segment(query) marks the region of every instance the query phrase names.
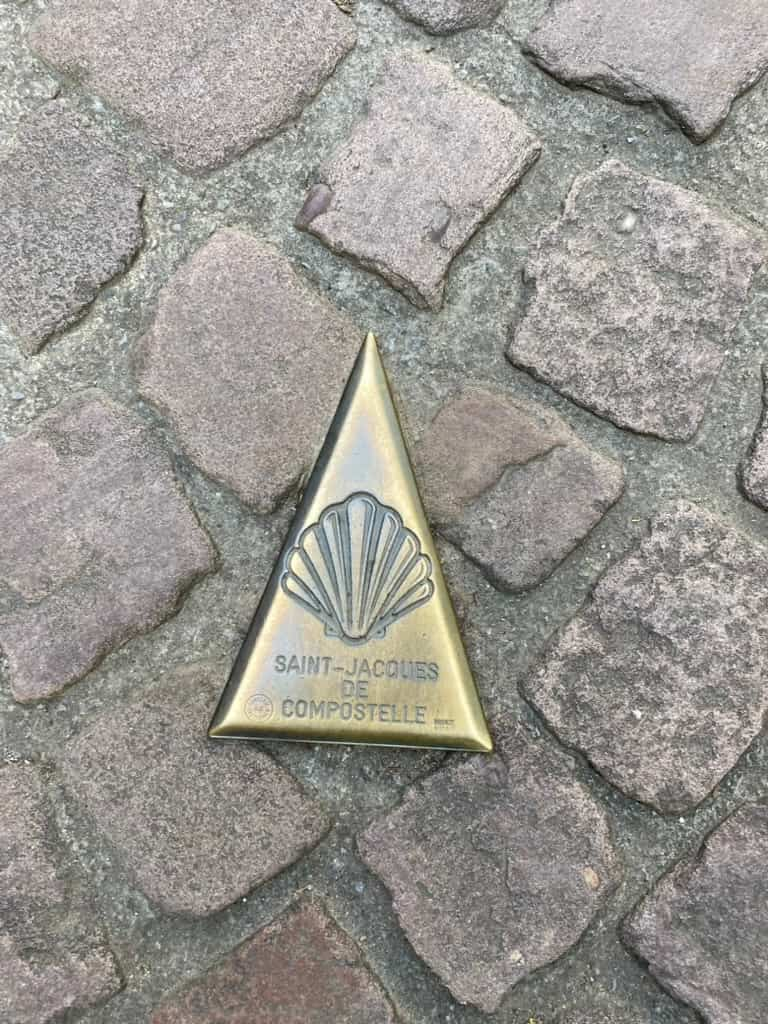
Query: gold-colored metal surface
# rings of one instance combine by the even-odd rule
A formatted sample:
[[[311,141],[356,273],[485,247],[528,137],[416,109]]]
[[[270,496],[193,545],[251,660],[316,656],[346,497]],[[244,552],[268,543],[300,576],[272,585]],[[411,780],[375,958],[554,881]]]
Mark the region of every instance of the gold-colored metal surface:
[[[208,732],[214,738],[259,738],[490,751],[492,744],[428,526],[374,336],[367,335],[285,542]]]

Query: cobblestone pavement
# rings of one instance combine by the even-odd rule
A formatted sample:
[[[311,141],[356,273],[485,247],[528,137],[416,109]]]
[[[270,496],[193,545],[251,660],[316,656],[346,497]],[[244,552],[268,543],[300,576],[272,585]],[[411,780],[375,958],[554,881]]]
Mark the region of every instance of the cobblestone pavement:
[[[762,0],[559,0],[235,0],[0,0],[0,610],[2,749],[0,772],[0,1020],[5,1024],[235,1024],[239,1021],[356,1024],[765,1024],[768,1004],[766,869],[768,798],[768,428],[762,364],[768,308],[768,10]],[[204,727],[248,624],[360,340],[369,328],[379,335],[498,752],[488,758],[368,748],[208,744]]]

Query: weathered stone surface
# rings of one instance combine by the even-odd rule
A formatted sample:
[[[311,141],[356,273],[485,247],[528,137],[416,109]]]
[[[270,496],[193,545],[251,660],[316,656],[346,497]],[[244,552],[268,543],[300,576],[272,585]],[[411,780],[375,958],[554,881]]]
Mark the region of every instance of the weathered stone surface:
[[[186,587],[214,565],[214,552],[178,484],[170,460],[140,418],[96,392],[84,392],[39,419],[26,434],[0,447],[0,643],[8,659],[12,691],[18,701],[31,701],[50,696],[88,672],[104,656],[130,638],[155,626],[172,613]]]
[[[292,863],[320,839],[327,826],[322,811],[308,799],[285,771],[256,747],[211,744],[207,739],[207,728],[226,674],[222,667],[204,663],[185,666],[167,674],[157,685],[131,703],[104,712],[67,748],[62,765],[65,778],[145,894],[167,911],[202,916],[222,908]]]
[[[582,85],[633,103],[656,101],[695,141],[703,141],[726,119],[733,100],[757,81],[768,67],[768,9],[762,0],[745,0],[736,6],[717,0],[647,0],[642,5],[630,0],[562,0],[552,5],[525,43],[525,48],[542,67],[564,82]]]
[[[446,34],[466,29],[484,27],[490,24],[505,6],[506,0],[387,0],[403,16],[415,22],[434,34]]]
[[[59,90],[59,84],[53,76],[43,72],[38,61],[30,54],[27,47],[23,45],[23,14],[20,8],[5,1],[0,19],[0,158],[10,141],[9,137],[24,117],[43,103],[54,98]]]
[[[470,388],[446,403],[438,412],[417,451],[427,510],[442,534],[458,546],[498,587],[514,590],[528,589],[544,579],[583,539],[618,498],[624,486],[621,466],[587,448],[557,415],[531,403],[516,401],[502,393]]]
[[[309,468],[331,420],[363,334],[323,297],[298,276],[287,259],[271,247],[242,232],[228,229],[219,231],[178,270],[161,295],[154,326],[141,342],[137,367],[140,392],[169,418],[186,452],[206,473],[235,490],[240,497],[261,511],[271,511]]]
[[[50,811],[40,771],[29,766],[6,766],[0,769],[0,806],[3,812],[0,833],[0,961],[0,1020],[14,1024],[45,1024],[69,1010],[82,1009],[104,1000],[120,989],[121,982],[113,956],[88,920],[88,909],[57,861]]]
[[[768,861],[768,804],[746,804],[710,834],[697,854],[680,862],[664,877],[623,926],[627,943],[646,961],[657,980],[674,995],[692,1005],[709,1024],[764,1024],[768,1002],[768,948],[764,939],[768,931],[768,907],[765,884],[765,868]]]
[[[58,0],[36,23],[30,33],[31,47],[53,65],[84,80],[86,85],[118,109],[143,123],[151,143],[169,152],[178,164],[189,171],[209,171],[245,151],[258,140],[271,136],[289,120],[296,117],[353,45],[357,36],[351,21],[329,0],[176,0]]]
[[[535,742],[520,731],[501,738],[499,755],[451,765],[408,791],[401,806],[369,827],[359,841],[360,854],[391,890],[397,915],[415,950],[446,984],[456,999],[493,1013],[508,989],[537,968],[554,960],[575,943],[617,881],[618,869],[605,814],[572,774],[571,762],[541,741]]]
[[[560,221],[543,232],[525,270],[535,290],[524,318],[515,331],[508,355],[514,364],[528,370],[580,404],[624,427],[670,440],[690,440],[703,417],[709,390],[722,365],[726,346],[747,300],[751,279],[765,257],[764,241],[756,231],[733,221],[685,189],[637,173],[613,160],[575,180]]]
[[[650,1018],[637,1016],[629,1011],[621,1011],[617,1013],[593,1012],[589,1012],[569,1014],[564,1017],[558,1018],[556,1024],[651,1024]]]
[[[748,452],[740,467],[740,478],[743,489],[748,498],[764,509],[768,509],[768,364],[764,364],[763,369],[763,411]]]
[[[172,997],[151,1017],[151,1024],[277,1024],[394,1024],[395,1018],[384,993],[365,965],[355,944],[316,903],[306,902],[285,913],[232,953],[219,965],[176,997]]]
[[[419,307],[440,308],[447,272],[453,258],[502,199],[517,185],[540,153],[540,146],[523,121],[509,108],[459,82],[447,66],[428,58],[402,53],[389,60],[371,96],[367,116],[320,170],[320,182],[311,189],[295,224],[321,238],[333,251],[350,255],[363,266],[378,273]]]
[[[102,285],[127,267],[142,242],[140,207],[143,191],[120,154],[102,138],[95,126],[58,99],[41,107],[21,123],[12,149],[0,164],[0,192],[3,209],[3,229],[0,233],[0,315],[28,351],[37,351],[52,334],[78,321]]]
[[[582,750],[601,774],[631,797],[644,801],[666,813],[685,812],[701,801],[728,772],[761,729],[768,702],[765,678],[768,667],[768,550],[702,509],[682,504],[655,519],[649,536],[602,577],[595,589],[592,602],[562,630],[540,668],[524,683],[523,691],[563,741]]]

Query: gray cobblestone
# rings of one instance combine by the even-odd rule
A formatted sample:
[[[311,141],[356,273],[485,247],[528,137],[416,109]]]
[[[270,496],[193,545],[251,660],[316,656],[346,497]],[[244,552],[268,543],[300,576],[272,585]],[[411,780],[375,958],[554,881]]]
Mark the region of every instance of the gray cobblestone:
[[[255,0],[251,3],[229,3],[224,0],[147,0],[138,8],[118,0],[66,0],[51,5],[29,33],[32,47],[50,63],[68,73],[76,73],[98,95],[143,124],[152,143],[169,152],[180,166],[191,171],[212,170],[245,151],[255,142],[273,134],[298,114],[356,40],[353,26],[330,0]]]
[[[467,29],[489,26],[504,6],[507,0],[388,0],[402,16],[415,22],[434,34],[445,34]]]
[[[621,426],[672,440],[690,440],[704,415],[708,395],[726,356],[725,346],[746,303],[752,277],[765,258],[765,242],[755,231],[733,221],[683,188],[639,174],[613,160],[574,181],[560,221],[542,233],[525,267],[534,291],[530,303],[509,347],[510,359],[584,406]],[[559,328],[566,317],[569,326],[564,335]]]
[[[142,240],[140,209],[143,191],[124,159],[94,126],[60,100],[42,106],[21,123],[13,148],[0,164],[0,193],[3,198],[3,230],[0,234],[0,319],[5,320],[27,351],[37,351],[53,333],[69,326],[81,317],[103,284],[128,267]]]
[[[740,466],[740,476],[743,489],[748,498],[764,509],[768,509],[768,365],[763,365],[763,411],[748,452]]]
[[[141,342],[137,362],[140,392],[168,416],[188,454],[208,474],[232,488],[240,497],[262,511],[272,511],[310,467],[329,424],[364,334],[301,278],[282,254],[242,231],[229,229],[218,232],[177,272],[161,294],[154,325]]]
[[[296,860],[321,837],[327,825],[322,811],[304,795],[292,778],[259,749],[228,746],[222,750],[206,740],[207,727],[225,678],[221,667],[195,663],[168,674],[154,688],[119,708],[97,716],[66,754],[63,765],[64,776],[144,893],[169,912],[203,916],[225,907]]]
[[[413,946],[461,1003],[471,1003],[492,1014],[510,987],[572,947],[617,882],[620,872],[605,814],[571,774],[567,760],[519,731],[504,736],[499,744],[500,756],[453,765],[408,791],[400,808],[371,825],[358,842],[363,856],[391,890],[398,918]]]
[[[442,302],[446,275],[453,258],[537,159],[541,147],[522,120],[509,108],[459,82],[444,64],[404,52],[389,60],[369,100],[367,117],[321,168],[318,183],[310,190],[296,225],[317,235],[335,252],[349,255],[363,266],[378,273],[417,305],[437,310]]]
[[[97,393],[87,391],[39,419],[27,433],[0,448],[0,563],[3,581],[0,615],[0,642],[10,665],[11,686],[17,701],[32,701],[51,696],[81,677],[113,649],[170,616],[185,589],[213,566],[214,552],[172,473],[170,461],[139,417]]]
[[[2,893],[0,899],[0,1019],[11,1024],[47,1024],[69,1010],[82,1009],[108,998],[123,986],[113,955],[90,920],[87,905],[56,861],[51,815],[41,771],[29,766],[7,766],[0,768],[0,804],[3,809],[3,826],[0,832],[0,864],[2,868]]]
[[[542,581],[579,544],[621,494],[624,478],[620,465],[589,450],[557,416],[530,403],[514,402],[498,391],[467,390],[445,404],[437,414],[419,448],[418,461],[422,470],[428,511],[444,535],[456,544],[495,584],[504,589],[525,590]]]
[[[768,924],[768,910],[764,896],[764,872],[768,849],[768,804],[746,804],[711,833],[698,853],[681,861],[663,878],[625,924],[625,935],[632,948],[647,961],[657,981],[684,1001],[693,1005],[709,1024],[763,1024],[768,997],[768,959],[764,938]]]
[[[704,141],[725,119],[735,98],[755,83],[768,67],[768,12],[761,0],[747,0],[735,7],[713,0],[692,4],[687,0],[652,0],[640,6],[630,0],[567,0],[553,4],[526,42],[526,48],[545,69],[563,81],[586,86],[632,102],[656,101],[695,141]]]
[[[580,749],[612,784],[666,813],[686,812],[702,800],[731,768],[760,731],[768,705],[764,682],[768,649],[768,550],[703,510],[683,505],[654,520],[649,537],[605,574],[595,588],[592,602],[561,631],[541,667],[525,681],[524,692],[565,742]]]

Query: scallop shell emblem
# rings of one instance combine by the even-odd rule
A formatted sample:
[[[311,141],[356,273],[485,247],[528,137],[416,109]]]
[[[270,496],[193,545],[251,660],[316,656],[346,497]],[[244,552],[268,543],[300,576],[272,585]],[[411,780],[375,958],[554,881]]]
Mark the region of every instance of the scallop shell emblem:
[[[281,586],[287,595],[324,624],[326,636],[338,638],[350,645],[359,645],[384,637],[390,626],[429,600],[434,592],[431,560],[422,550],[418,537],[404,525],[400,514],[368,492],[355,492],[343,501],[326,507],[317,521],[305,529],[284,558]]]

